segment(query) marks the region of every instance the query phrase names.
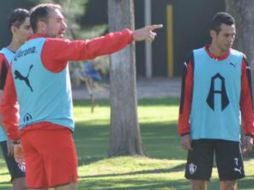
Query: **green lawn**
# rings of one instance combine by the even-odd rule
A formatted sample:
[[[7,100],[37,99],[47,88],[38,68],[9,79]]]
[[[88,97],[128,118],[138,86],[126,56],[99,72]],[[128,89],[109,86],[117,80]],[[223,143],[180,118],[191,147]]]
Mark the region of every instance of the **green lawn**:
[[[146,157],[122,157],[108,158],[107,155],[109,140],[109,121],[110,111],[108,101],[97,101],[94,114],[90,113],[90,105],[89,101],[79,101],[75,102],[75,118],[76,124],[75,139],[78,152],[79,164],[79,189],[82,190],[166,190],[189,190],[190,186],[189,181],[185,180],[183,176],[184,166],[186,154],[180,147],[176,124],[178,115],[178,100],[174,99],[147,99],[139,101],[138,113],[142,136],[144,149]],[[244,190],[254,190],[254,160],[246,160],[246,178],[240,181],[239,189]],[[0,189],[5,190],[10,190],[9,178],[3,162],[2,157],[0,157]],[[218,190],[219,186],[216,171],[214,168],[213,177],[209,186],[209,190]]]

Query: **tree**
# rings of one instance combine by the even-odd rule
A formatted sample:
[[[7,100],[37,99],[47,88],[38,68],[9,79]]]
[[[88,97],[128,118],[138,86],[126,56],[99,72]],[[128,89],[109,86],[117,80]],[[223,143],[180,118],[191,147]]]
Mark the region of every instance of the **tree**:
[[[254,38],[253,34],[254,28],[253,16],[254,8],[254,1],[252,0],[246,0],[242,1],[236,0],[226,0],[226,10],[235,17],[236,23],[237,39],[236,37],[235,46],[236,48],[242,51],[246,54],[248,59],[251,66],[252,82],[251,81],[252,90],[252,94],[254,94]],[[253,148],[249,156],[254,155],[254,150]]]
[[[226,10],[235,17],[236,21],[236,30],[237,32],[235,44],[235,48],[238,49],[246,54],[248,59],[251,66],[252,80],[252,94],[254,94],[254,37],[253,33],[254,29],[253,15],[254,11],[254,1],[252,0],[246,0],[242,1],[236,0],[226,0]]]
[[[110,149],[109,154],[110,156],[127,155],[143,155],[142,142],[140,134],[140,130],[138,122],[137,111],[136,80],[135,59],[135,47],[133,43],[126,48],[117,53],[113,54],[111,57],[110,82],[111,113],[111,126]],[[108,11],[109,27],[110,31],[117,31],[127,27],[127,28],[134,29],[134,5],[133,0],[108,0]]]

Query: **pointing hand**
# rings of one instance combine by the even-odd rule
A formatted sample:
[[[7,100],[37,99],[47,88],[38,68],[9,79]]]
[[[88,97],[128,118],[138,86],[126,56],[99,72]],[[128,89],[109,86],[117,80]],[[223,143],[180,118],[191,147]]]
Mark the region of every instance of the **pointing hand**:
[[[157,34],[153,31],[156,29],[162,28],[164,26],[161,24],[157,24],[159,25],[150,25],[143,27],[145,28],[138,29],[133,32],[133,37],[135,41],[141,41],[145,40],[149,42],[152,42],[155,38]]]

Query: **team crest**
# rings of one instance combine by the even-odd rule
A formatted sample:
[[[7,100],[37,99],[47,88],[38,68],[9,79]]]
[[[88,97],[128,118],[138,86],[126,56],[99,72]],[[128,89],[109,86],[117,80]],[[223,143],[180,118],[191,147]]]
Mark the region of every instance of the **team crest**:
[[[25,166],[25,162],[21,162],[23,163],[18,163],[18,166],[22,172],[25,172],[26,168]]]
[[[190,163],[189,166],[189,172],[192,176],[196,171],[197,169],[197,165],[196,165],[192,163]]]

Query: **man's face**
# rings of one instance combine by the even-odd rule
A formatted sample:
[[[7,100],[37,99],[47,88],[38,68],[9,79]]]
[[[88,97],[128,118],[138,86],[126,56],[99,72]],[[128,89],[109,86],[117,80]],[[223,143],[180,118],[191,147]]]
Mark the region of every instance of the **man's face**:
[[[235,39],[236,32],[235,25],[230,25],[222,24],[221,27],[221,31],[218,33],[214,32],[216,31],[211,31],[212,41],[217,47],[217,48],[223,52],[225,52],[229,50],[232,46]]]
[[[63,14],[57,9],[54,10],[49,12],[48,19],[46,25],[46,34],[48,37],[52,37],[55,38],[55,37],[59,38],[63,38],[64,36],[65,30],[66,32],[67,24],[66,25],[65,20]]]
[[[13,34],[16,39],[22,44],[25,42],[32,33],[32,30],[30,24],[30,20],[28,16],[23,23],[18,27],[14,26],[12,27],[15,27],[14,33]]]

